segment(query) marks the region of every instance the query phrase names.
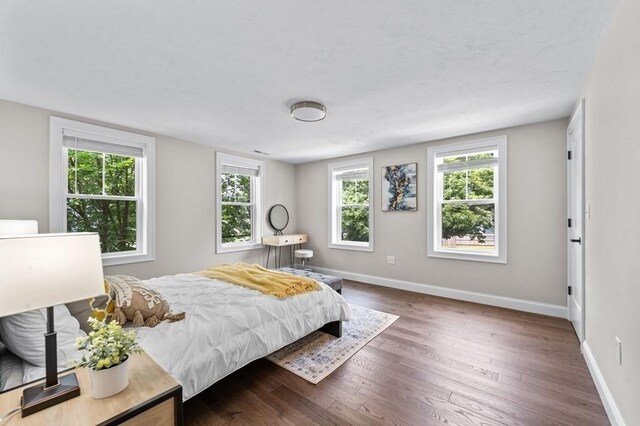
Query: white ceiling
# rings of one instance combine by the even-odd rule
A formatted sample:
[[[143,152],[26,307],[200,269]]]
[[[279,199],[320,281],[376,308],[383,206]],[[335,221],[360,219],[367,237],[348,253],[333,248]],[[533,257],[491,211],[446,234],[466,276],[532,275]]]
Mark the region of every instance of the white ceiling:
[[[0,98],[242,152],[265,151],[276,159],[297,163],[568,116],[574,104],[618,0],[349,0],[236,0],[230,1],[186,0],[74,0],[38,1],[0,0]],[[327,105],[327,119],[317,123],[303,123],[289,117],[289,106],[297,100],[316,100]]]

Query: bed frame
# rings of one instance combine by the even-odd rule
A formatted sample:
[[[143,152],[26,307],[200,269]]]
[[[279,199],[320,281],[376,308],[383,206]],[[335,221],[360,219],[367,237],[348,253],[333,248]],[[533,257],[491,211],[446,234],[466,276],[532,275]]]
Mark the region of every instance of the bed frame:
[[[342,321],[335,321],[326,324],[318,330],[330,334],[338,338],[342,337]]]

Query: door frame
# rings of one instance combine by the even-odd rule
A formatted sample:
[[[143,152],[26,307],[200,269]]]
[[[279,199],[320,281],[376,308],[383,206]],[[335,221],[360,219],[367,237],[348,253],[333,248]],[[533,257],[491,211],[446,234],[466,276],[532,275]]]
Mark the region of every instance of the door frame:
[[[581,158],[567,159],[567,218],[569,218],[570,205],[572,197],[571,190],[572,169],[569,165],[569,161],[580,161],[581,171],[580,175],[582,193],[580,197],[582,206],[581,210],[578,214],[582,215],[580,234],[581,242],[580,256],[582,257],[581,268],[581,272],[582,279],[580,283],[571,283],[571,252],[572,245],[571,238],[571,228],[567,227],[567,289],[570,286],[580,286],[581,302],[581,311],[580,332],[576,333],[582,348],[582,344],[586,339],[586,329],[585,325],[586,313],[585,270],[585,260],[586,238],[585,231],[586,213],[585,190],[585,143],[586,137],[585,132],[586,128],[585,123],[585,100],[583,97],[577,104],[572,112],[567,130],[567,151],[569,151],[569,136],[570,130],[577,126],[581,126],[581,138],[578,142],[581,146]],[[572,308],[571,297],[567,291],[567,319],[571,322],[571,306]]]

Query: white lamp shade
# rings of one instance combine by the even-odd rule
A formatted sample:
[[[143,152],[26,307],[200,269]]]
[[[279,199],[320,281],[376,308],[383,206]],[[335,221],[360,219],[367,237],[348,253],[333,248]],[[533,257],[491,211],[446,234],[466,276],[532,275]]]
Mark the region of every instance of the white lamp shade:
[[[0,237],[0,317],[89,298],[104,293],[103,275],[101,253],[98,235],[93,233],[70,233],[66,234],[46,234]]]
[[[24,235],[29,234],[38,234],[38,225],[37,221],[33,220],[0,220],[0,236]]]

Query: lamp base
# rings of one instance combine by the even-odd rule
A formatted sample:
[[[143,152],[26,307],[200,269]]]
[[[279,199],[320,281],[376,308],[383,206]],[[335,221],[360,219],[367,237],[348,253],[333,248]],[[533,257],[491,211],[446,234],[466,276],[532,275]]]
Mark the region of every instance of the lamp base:
[[[44,390],[44,384],[31,387],[24,390],[21,403],[22,413],[22,417],[25,417],[80,395],[80,388],[77,379],[76,374],[74,373],[65,376],[59,377],[59,385]]]

